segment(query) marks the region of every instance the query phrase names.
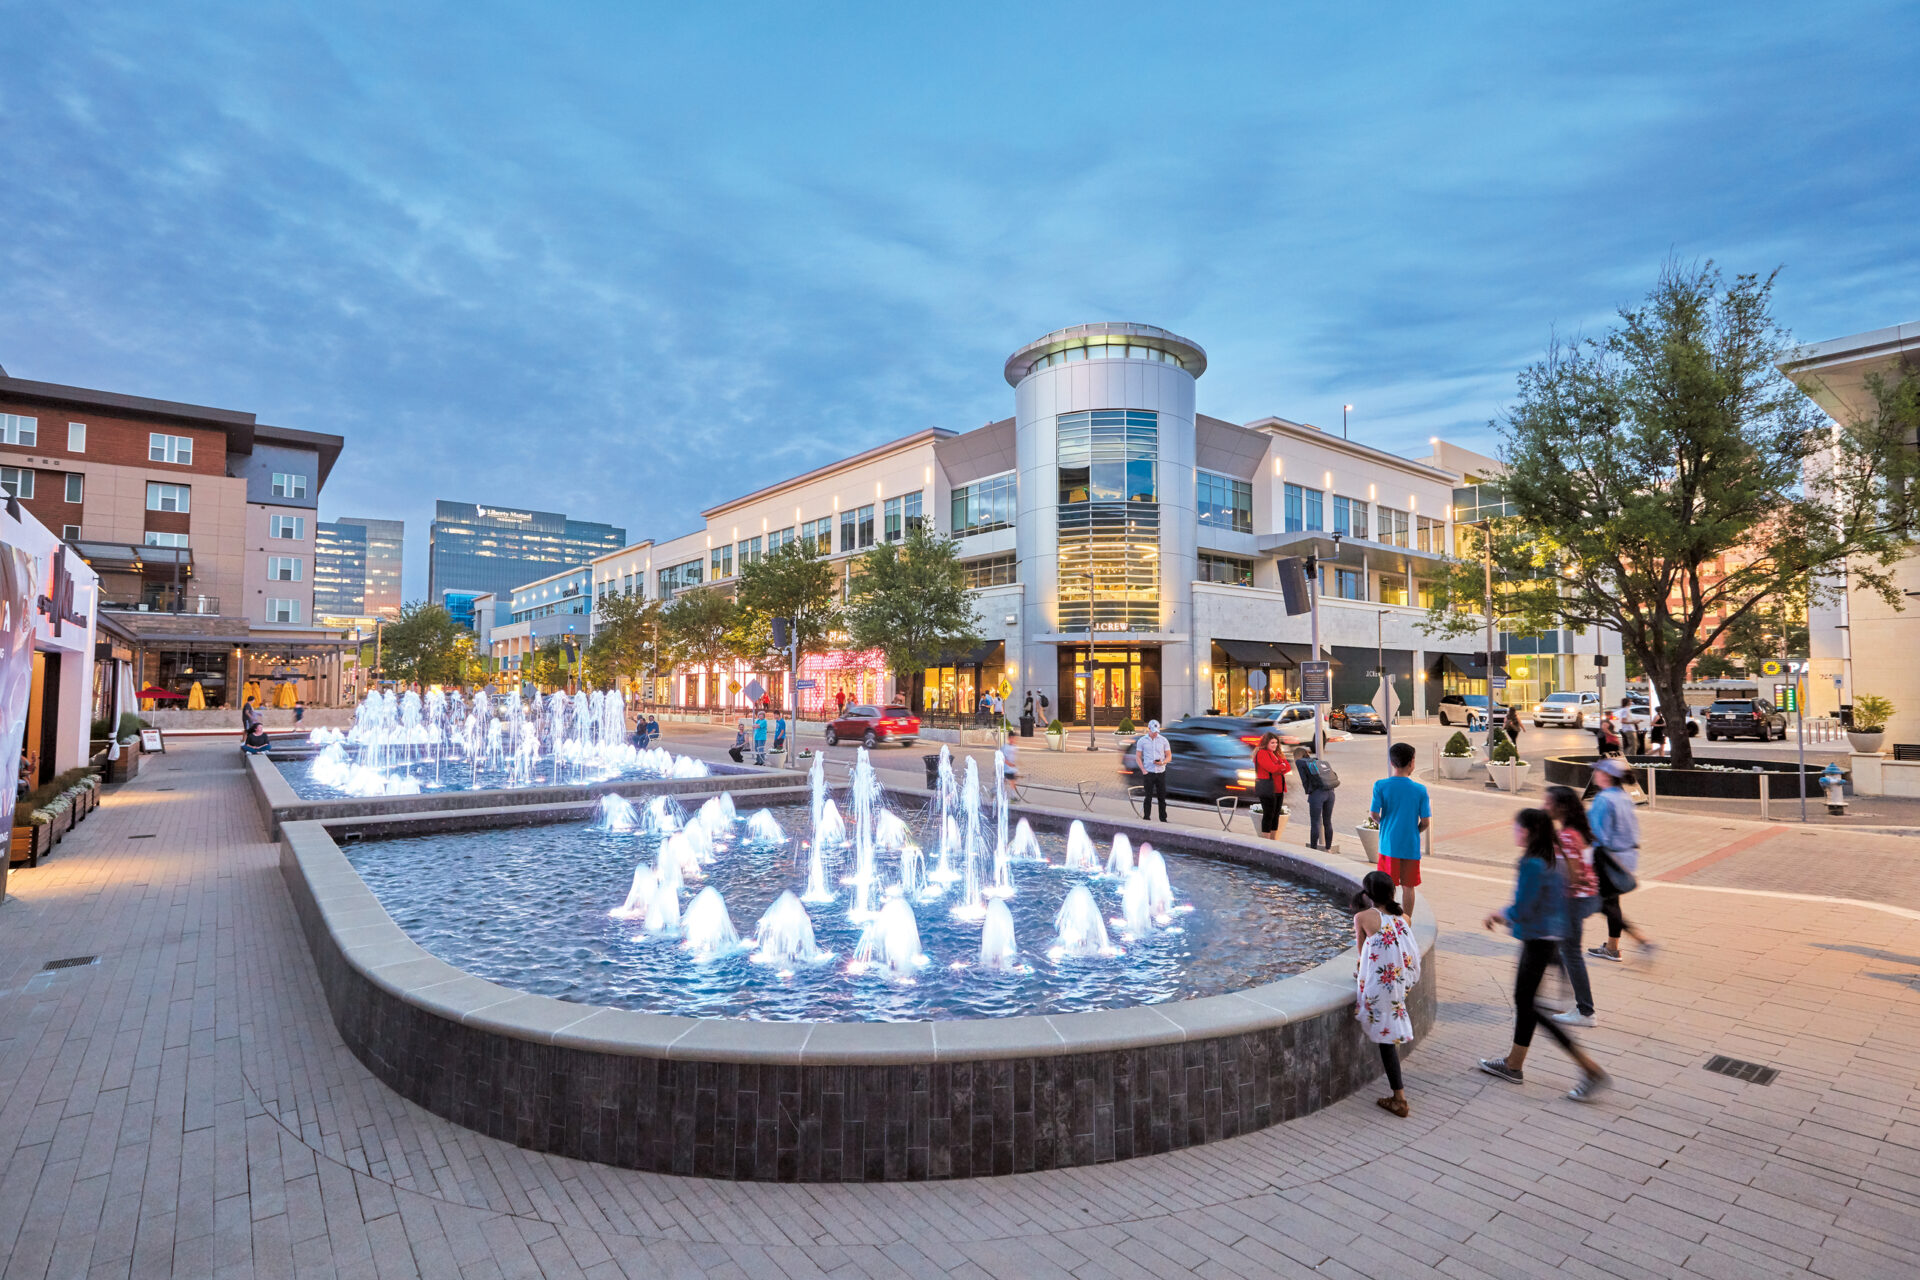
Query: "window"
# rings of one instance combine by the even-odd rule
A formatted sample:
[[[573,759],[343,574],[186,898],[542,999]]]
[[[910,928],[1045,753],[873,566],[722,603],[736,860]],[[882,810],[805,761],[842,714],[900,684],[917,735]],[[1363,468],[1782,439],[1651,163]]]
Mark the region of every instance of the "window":
[[[37,446],[37,418],[18,415],[0,413],[0,442],[10,445]]]
[[[794,526],[789,526],[784,528],[773,531],[767,535],[767,550],[770,554],[796,541]]]
[[[1416,549],[1439,554],[1445,554],[1445,527],[1442,521],[1420,515],[1417,519],[1417,534]]]
[[[1047,367],[1084,359],[1130,359],[1162,362],[1184,368],[1182,360],[1171,352],[1129,341],[1126,335],[1094,335],[1085,339],[1083,345],[1076,345],[1034,359],[1028,369],[1028,375]]]
[[[731,544],[712,548],[710,560],[710,581],[732,576],[733,550]]]
[[[662,601],[671,601],[676,593],[702,584],[702,561],[696,560],[657,570],[658,598]]]
[[[961,562],[966,585],[969,589],[1014,583],[1017,579],[1016,556],[1012,552]]]
[[[190,511],[190,487],[156,482],[148,482],[146,510],[152,511],[185,513]]]
[[[1323,495],[1321,491],[1288,483],[1283,488],[1284,518],[1284,530],[1288,532],[1303,531],[1320,531],[1324,528],[1323,519]]]
[[[635,575],[631,573],[626,573],[622,579],[622,590],[623,594],[630,594],[634,591]]]
[[[952,534],[957,537],[1012,527],[1016,515],[1017,478],[1015,473],[1008,472],[1001,475],[986,478],[953,490],[950,501],[950,526]]]
[[[272,493],[277,497],[296,499],[304,499],[307,495],[307,477],[303,474],[281,473],[272,473]]]
[[[1335,584],[1335,594],[1340,598],[1356,600],[1366,599],[1364,574],[1358,570],[1337,567],[1334,571]]]
[[[84,484],[83,475],[75,473],[70,473],[65,476],[64,489],[64,498],[67,503],[76,504],[83,502]]]
[[[77,541],[81,536],[81,526],[72,524],[62,525],[62,532],[61,536],[64,541]]]
[[[267,601],[267,622],[272,623],[300,623],[301,608],[299,600],[270,598]]]
[[[868,548],[874,545],[875,524],[874,519],[875,507],[870,504],[858,508],[843,511],[841,515],[841,552]]]
[[[902,541],[907,534],[920,527],[922,519],[922,492],[915,492],[886,500],[884,506],[884,539],[889,542]]]
[[[800,527],[799,540],[803,547],[809,548],[821,555],[831,555],[833,550],[833,517],[827,517],[803,523]]]
[[[1253,585],[1253,561],[1248,559],[1201,552],[1198,557],[1198,573],[1198,581],[1249,587]]]
[[[34,497],[34,480],[35,474],[31,469],[8,467],[0,467],[0,492],[22,499],[30,499]]]
[[[1410,546],[1410,533],[1411,525],[1409,513],[1380,505],[1376,510],[1378,527],[1375,538],[1380,542],[1405,548]]]
[[[302,563],[299,557],[271,556],[268,559],[268,578],[272,581],[302,581]]]
[[[270,515],[269,520],[269,537],[276,539],[302,540],[304,536],[304,517],[279,515]]]
[[[71,422],[68,425],[68,442],[67,447],[69,452],[82,453],[86,452],[86,436],[87,428],[85,423]]]
[[[737,545],[737,555],[742,572],[750,564],[755,562],[761,558],[762,539],[758,535],[751,538],[740,540]]]
[[[1252,487],[1250,482],[1203,471],[1197,473],[1197,503],[1199,523],[1204,527],[1248,533],[1252,533]]]
[[[1159,512],[1157,500],[1158,418],[1152,411],[1099,410],[1059,415],[1056,419],[1056,454],[1058,471],[1059,629],[1065,632],[1120,632],[1158,629],[1161,622],[1159,595]]]
[[[1091,501],[1157,502],[1157,414],[1143,411],[1101,410],[1060,415],[1056,420],[1056,449],[1059,472],[1059,501],[1063,504]]]
[[[1336,495],[1333,501],[1333,532],[1361,539],[1368,539],[1368,505],[1366,501]]]
[[[157,433],[149,433],[149,461],[181,465],[191,465],[193,458],[193,442],[191,438]]]
[[[189,544],[187,533],[153,531],[149,530],[144,533],[144,545],[154,547],[186,548]]]

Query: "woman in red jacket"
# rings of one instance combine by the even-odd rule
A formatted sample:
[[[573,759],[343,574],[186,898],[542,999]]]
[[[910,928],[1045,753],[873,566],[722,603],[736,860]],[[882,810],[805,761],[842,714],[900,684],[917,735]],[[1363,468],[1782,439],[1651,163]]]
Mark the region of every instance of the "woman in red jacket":
[[[1260,833],[1264,838],[1277,839],[1277,831],[1286,785],[1286,778],[1292,767],[1285,754],[1278,735],[1270,732],[1263,736],[1255,753],[1256,793],[1262,808]]]

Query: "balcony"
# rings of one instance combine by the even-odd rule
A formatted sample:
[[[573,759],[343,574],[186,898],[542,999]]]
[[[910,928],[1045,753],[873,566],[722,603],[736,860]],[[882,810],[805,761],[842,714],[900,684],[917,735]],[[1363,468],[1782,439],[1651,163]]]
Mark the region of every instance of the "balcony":
[[[102,608],[109,611],[210,616],[221,615],[220,598],[183,588],[176,590],[170,586],[152,585],[144,585],[137,597],[116,599],[110,588],[101,603]]]

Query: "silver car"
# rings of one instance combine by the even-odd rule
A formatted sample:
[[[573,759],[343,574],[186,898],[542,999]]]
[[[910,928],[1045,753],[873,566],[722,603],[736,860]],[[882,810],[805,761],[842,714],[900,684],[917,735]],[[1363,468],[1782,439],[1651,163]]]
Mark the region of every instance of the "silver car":
[[[1568,690],[1551,694],[1531,707],[1531,720],[1535,728],[1558,727],[1584,729],[1590,722],[1597,723],[1604,716],[1601,701],[1596,692]]]

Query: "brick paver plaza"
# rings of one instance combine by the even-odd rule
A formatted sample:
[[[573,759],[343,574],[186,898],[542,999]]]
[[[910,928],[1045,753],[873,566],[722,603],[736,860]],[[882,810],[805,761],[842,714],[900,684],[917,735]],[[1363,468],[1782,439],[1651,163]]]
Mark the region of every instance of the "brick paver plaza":
[[[1510,1042],[1513,943],[1478,926],[1508,892],[1507,797],[1437,790],[1436,851],[1425,892],[1439,919],[1440,1024],[1407,1062],[1412,1119],[1384,1116],[1367,1091],[1300,1121],[1183,1153],[1076,1171],[940,1184],[860,1186],[715,1183],[643,1174],[537,1155],[464,1131],[405,1102],[373,1079],[339,1042],[231,741],[174,745],[63,843],[47,865],[15,874],[0,917],[0,1276],[660,1276],[801,1277],[1524,1276],[1915,1277],[1920,1265],[1920,841],[1669,813],[1647,816],[1650,885],[1628,899],[1629,913],[1663,944],[1657,956],[1595,967],[1600,1026],[1586,1037],[1619,1086],[1588,1107],[1561,1098],[1574,1073],[1542,1035],[1519,1089],[1477,1073],[1472,1064]],[[1702,1069],[1716,1053],[1778,1068],[1771,1085],[1744,1083]],[[45,962],[84,954],[99,963],[43,972]],[[1069,768],[1028,753],[1033,770]]]

